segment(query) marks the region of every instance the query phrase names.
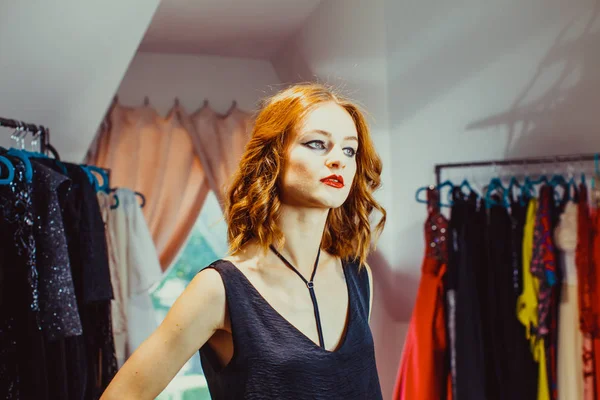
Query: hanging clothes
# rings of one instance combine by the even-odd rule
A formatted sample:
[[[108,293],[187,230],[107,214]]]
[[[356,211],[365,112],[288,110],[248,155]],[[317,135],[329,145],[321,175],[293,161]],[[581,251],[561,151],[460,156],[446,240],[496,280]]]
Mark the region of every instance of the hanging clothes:
[[[544,185],[541,189],[538,203],[538,207],[534,231],[533,251],[530,269],[533,276],[539,281],[537,310],[538,314],[538,323],[536,331],[539,341],[543,343],[543,362],[545,366],[545,374],[547,381],[549,399],[556,398],[555,387],[554,360],[551,354],[555,349],[553,339],[551,334],[553,309],[556,299],[555,287],[558,281],[554,246],[552,238],[552,219],[553,191],[550,186]]]
[[[428,216],[424,226],[426,245],[425,255],[422,265],[422,275],[405,343],[397,379],[392,398],[399,400],[439,400],[452,398],[451,381],[448,364],[447,353],[448,346],[446,330],[443,281],[446,270],[448,255],[447,247],[448,221],[440,212],[439,203],[439,193],[433,189],[428,189],[427,193],[428,203]]]
[[[476,400],[485,398],[485,374],[484,353],[477,276],[477,269],[486,268],[482,264],[485,260],[484,244],[485,222],[485,210],[478,207],[478,200],[473,192],[466,198],[460,188],[454,188],[452,197],[453,201],[448,233],[448,263],[445,283],[447,303],[448,329],[452,382],[452,394],[455,399],[471,399]]]
[[[592,333],[594,360],[595,394],[597,399],[600,393],[600,292],[600,273],[597,272],[600,271],[600,209],[593,209],[592,218],[592,230],[593,234],[592,247],[592,268],[594,272],[594,280],[592,281],[592,310],[594,321],[594,330]]]
[[[582,183],[579,187],[579,192],[577,230],[576,264],[578,283],[578,297],[580,329],[583,336],[583,362],[584,400],[592,400],[596,398],[595,356],[593,342],[593,334],[596,330],[597,324],[594,314],[594,290],[595,274],[592,257],[592,247],[593,243],[592,228],[592,223],[589,206],[587,186]]]
[[[529,341],[532,354],[534,359],[538,366],[537,400],[549,400],[549,390],[545,351],[543,340],[537,335],[538,319],[538,296],[540,284],[539,279],[531,273],[531,268],[534,247],[536,222],[538,203],[537,199],[529,200],[523,239],[523,291],[518,300],[517,311],[518,320],[522,323],[526,330],[526,337]]]
[[[0,277],[0,397],[10,398],[61,399],[97,399],[116,372],[110,324],[110,302],[112,291],[105,252],[104,226],[101,220],[94,187],[80,167],[45,158],[14,156],[2,149],[0,153],[9,158],[15,167],[15,177],[10,185],[0,185],[0,200],[3,216],[0,229]]]
[[[577,230],[578,212],[577,203],[570,201],[566,206],[560,217],[560,221],[554,231],[554,240],[557,247],[561,251],[559,257],[559,264],[563,272],[563,279],[559,314],[558,351],[557,365],[558,369],[558,393],[560,398],[567,399],[584,399],[583,374],[583,338],[579,326],[579,320],[577,276],[575,261],[575,252],[577,244]]]
[[[486,399],[534,399],[537,391],[537,367],[533,359],[526,333],[516,314],[518,299],[524,285],[522,281],[523,271],[517,271],[522,268],[523,238],[527,214],[525,208],[517,201],[511,200],[511,212],[503,205],[491,205],[488,209],[485,239],[480,247],[486,250],[486,260],[481,266],[486,270],[480,285],[484,290],[484,306],[481,318],[486,328],[484,338],[486,353]]]
[[[14,243],[14,246],[0,246],[1,273],[0,300],[0,378],[0,397],[9,399],[30,398],[47,399],[48,387],[44,346],[40,329],[39,282],[39,273],[37,269],[33,228],[34,218],[32,199],[32,186],[26,182],[24,165],[19,161],[9,157],[15,167],[15,175],[11,185],[0,185],[0,210],[2,214],[0,221],[0,243]],[[31,342],[25,339],[31,336]]]
[[[510,200],[511,217],[511,239],[510,243],[511,249],[511,288],[507,292],[507,303],[505,321],[506,343],[510,343],[511,349],[507,349],[508,373],[508,395],[511,400],[527,400],[536,398],[538,390],[538,366],[533,357],[526,334],[526,328],[522,325],[517,316],[518,302],[524,287],[523,254],[523,242],[527,217],[528,203],[514,198]]]
[[[514,317],[514,311],[510,307],[510,297],[512,284],[511,243],[511,221],[507,209],[499,205],[494,205],[488,210],[487,229],[487,236],[483,247],[487,249],[487,261],[485,266],[487,273],[487,282],[484,282],[487,296],[487,306],[484,312],[484,321],[487,325],[486,357],[487,375],[487,399],[506,399],[511,398],[508,394],[511,387],[508,381],[509,371],[508,356],[512,351],[511,347],[512,343],[508,343],[505,330],[509,319]]]
[[[103,219],[106,225],[106,238],[108,246],[110,272],[115,296],[111,304],[112,314],[112,325],[118,366],[121,367],[130,355],[155,331],[159,324],[154,309],[150,293],[152,288],[161,281],[162,273],[158,257],[149,229],[134,192],[128,189],[120,188],[112,195],[102,192],[97,193]],[[114,204],[118,204],[116,208],[110,208]]]
[[[40,291],[40,310],[47,309],[46,314],[52,314],[53,328],[41,328],[47,339],[44,344],[47,369],[48,392],[58,398],[69,398],[69,355],[65,346],[66,341],[82,335],[83,331],[71,272],[71,268],[67,243],[63,210],[72,190],[71,179],[38,162],[31,160],[33,170],[32,197],[36,219],[34,226],[34,238],[36,253],[36,262],[39,273]]]

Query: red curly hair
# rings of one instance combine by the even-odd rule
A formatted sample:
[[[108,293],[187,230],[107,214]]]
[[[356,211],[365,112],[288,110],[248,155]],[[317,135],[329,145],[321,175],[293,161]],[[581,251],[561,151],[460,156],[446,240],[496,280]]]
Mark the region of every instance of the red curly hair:
[[[369,251],[372,234],[369,218],[374,208],[379,210],[382,216],[375,229],[377,239],[384,228],[387,212],[374,198],[372,193],[381,185],[382,163],[373,145],[365,118],[357,106],[324,85],[311,83],[292,86],[276,94],[264,102],[256,117],[253,131],[227,193],[224,212],[228,230],[229,253],[236,254],[250,239],[255,239],[266,252],[270,244],[280,247],[284,242],[284,237],[276,222],[280,212],[279,181],[285,162],[286,152],[291,141],[306,115],[322,103],[334,102],[344,108],[354,120],[358,135],[359,149],[356,155],[357,171],[348,197],[342,206],[330,210],[322,238],[321,247],[328,252],[343,259],[358,259],[361,266],[365,263]]]

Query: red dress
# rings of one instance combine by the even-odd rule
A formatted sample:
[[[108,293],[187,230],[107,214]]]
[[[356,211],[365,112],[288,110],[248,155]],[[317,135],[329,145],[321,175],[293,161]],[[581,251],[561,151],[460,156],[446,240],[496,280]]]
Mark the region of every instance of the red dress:
[[[434,400],[451,399],[451,383],[448,364],[444,298],[443,278],[446,271],[447,257],[447,250],[446,237],[448,230],[448,221],[439,211],[439,194],[436,190],[428,189],[428,217],[425,223],[425,234],[426,246],[425,255],[422,265],[422,275],[405,343],[393,396],[397,400]]]
[[[593,225],[589,210],[588,195],[586,186],[582,184],[579,190],[578,219],[578,238],[576,252],[576,262],[578,281],[578,297],[580,320],[580,329],[583,335],[583,350],[584,400],[592,400],[596,398],[595,391],[596,380],[595,371],[595,342],[594,337],[597,331],[597,325],[594,302],[596,298],[595,288],[596,277],[594,265],[594,248]]]

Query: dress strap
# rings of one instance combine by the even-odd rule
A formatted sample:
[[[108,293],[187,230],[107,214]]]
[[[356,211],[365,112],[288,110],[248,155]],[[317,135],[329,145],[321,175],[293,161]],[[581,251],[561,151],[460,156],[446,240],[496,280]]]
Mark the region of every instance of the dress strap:
[[[321,323],[320,316],[316,296],[314,290],[314,285],[313,281],[315,276],[318,264],[321,250],[319,246],[318,252],[313,269],[310,279],[308,282],[297,269],[281,254],[277,251],[273,245],[270,245],[271,250],[280,258],[282,262],[297,274],[305,283],[309,291],[313,305],[317,327],[319,339],[320,347],[325,348],[324,340]]]

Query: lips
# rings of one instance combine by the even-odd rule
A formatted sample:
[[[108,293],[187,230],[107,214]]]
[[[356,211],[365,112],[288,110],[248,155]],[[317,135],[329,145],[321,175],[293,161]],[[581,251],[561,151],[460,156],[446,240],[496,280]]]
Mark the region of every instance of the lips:
[[[320,180],[322,182],[332,187],[339,188],[345,187],[344,186],[344,181],[342,176],[338,175],[331,175],[327,177]]]

